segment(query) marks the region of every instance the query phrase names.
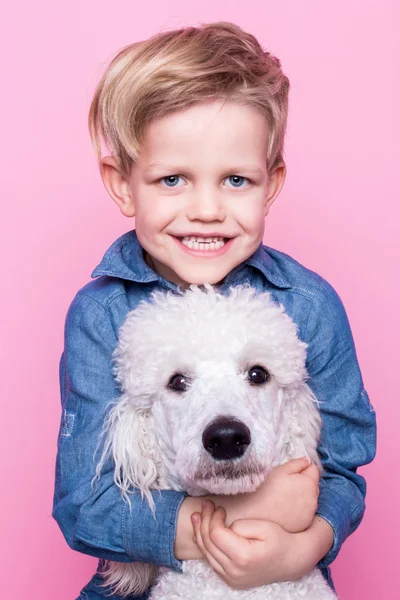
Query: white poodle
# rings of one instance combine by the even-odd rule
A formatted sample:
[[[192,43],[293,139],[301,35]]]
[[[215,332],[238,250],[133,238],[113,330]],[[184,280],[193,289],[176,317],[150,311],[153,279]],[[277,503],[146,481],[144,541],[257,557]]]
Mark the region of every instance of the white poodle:
[[[201,287],[193,286],[180,294],[154,292],[151,302],[143,302],[128,315],[120,330],[119,342],[114,354],[115,364],[114,373],[123,393],[108,414],[103,432],[105,443],[94,481],[98,478],[106,460],[112,457],[115,464],[115,481],[127,503],[134,487],[138,488],[154,512],[154,504],[150,490],[159,489],[185,490],[191,495],[219,494],[223,495],[254,491],[274,466],[307,454],[322,468],[316,451],[321,422],[316,400],[306,383],[306,344],[298,339],[296,326],[280,305],[275,304],[268,293],[259,293],[247,285],[232,288],[226,297],[207,284]],[[205,560],[183,561],[183,573],[139,562],[125,563],[110,562],[104,575],[106,584],[123,596],[141,593],[153,584],[150,600],[222,599],[227,600],[289,599],[330,600],[337,598],[317,568],[308,575],[294,582],[283,582],[245,590],[233,590],[216,574]]]

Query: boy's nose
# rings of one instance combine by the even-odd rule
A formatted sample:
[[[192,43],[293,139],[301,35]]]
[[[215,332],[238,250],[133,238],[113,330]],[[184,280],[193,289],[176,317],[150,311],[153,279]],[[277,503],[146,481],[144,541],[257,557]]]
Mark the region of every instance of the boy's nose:
[[[223,200],[219,196],[219,195],[208,190],[198,191],[192,199],[188,207],[187,216],[190,221],[200,220],[206,222],[217,221],[221,222],[225,220],[226,216],[226,211]]]

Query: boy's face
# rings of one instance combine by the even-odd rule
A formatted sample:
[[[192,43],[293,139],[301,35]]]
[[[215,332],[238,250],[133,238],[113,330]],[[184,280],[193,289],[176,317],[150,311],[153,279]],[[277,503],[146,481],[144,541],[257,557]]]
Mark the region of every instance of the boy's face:
[[[153,269],[166,279],[184,286],[190,284],[219,283],[235,267],[244,261],[257,249],[263,238],[265,216],[283,184],[285,172],[283,164],[268,175],[266,168],[268,133],[265,118],[254,108],[218,100],[194,105],[189,108],[152,121],[147,128],[139,159],[132,169],[128,179],[123,178],[113,157],[102,158],[102,178],[109,192],[125,216],[135,216],[137,237],[147,254],[146,260]],[[203,238],[218,238],[217,242],[203,242]]]

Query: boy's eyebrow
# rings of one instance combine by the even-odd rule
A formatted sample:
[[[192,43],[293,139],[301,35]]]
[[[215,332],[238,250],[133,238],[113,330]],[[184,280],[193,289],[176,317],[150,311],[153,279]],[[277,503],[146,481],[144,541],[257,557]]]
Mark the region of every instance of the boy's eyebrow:
[[[177,173],[190,170],[183,166],[169,164],[158,162],[153,162],[148,165],[144,170],[145,174],[155,170],[164,170],[171,171]],[[264,175],[264,171],[259,167],[255,165],[246,165],[237,165],[233,167],[229,167],[222,169],[226,173],[230,173],[234,174],[241,171],[245,171],[247,173],[252,173],[260,176]]]

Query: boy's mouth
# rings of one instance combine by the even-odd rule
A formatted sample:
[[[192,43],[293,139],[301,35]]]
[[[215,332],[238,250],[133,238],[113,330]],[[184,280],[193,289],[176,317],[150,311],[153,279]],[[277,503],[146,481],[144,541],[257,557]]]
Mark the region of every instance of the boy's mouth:
[[[187,236],[183,237],[178,237],[179,241],[188,248],[192,250],[218,250],[223,247],[230,238],[223,237],[217,236],[204,237],[196,236]]]

